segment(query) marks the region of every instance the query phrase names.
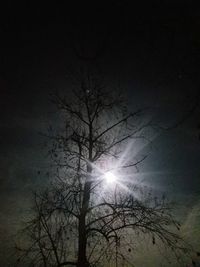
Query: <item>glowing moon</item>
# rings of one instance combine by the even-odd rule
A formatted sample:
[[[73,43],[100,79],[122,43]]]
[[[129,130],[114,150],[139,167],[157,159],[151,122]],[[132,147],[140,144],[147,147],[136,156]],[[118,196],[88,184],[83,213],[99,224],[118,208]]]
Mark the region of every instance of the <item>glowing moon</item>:
[[[113,173],[109,172],[105,173],[105,178],[107,183],[111,184],[115,182],[116,182],[117,178]]]

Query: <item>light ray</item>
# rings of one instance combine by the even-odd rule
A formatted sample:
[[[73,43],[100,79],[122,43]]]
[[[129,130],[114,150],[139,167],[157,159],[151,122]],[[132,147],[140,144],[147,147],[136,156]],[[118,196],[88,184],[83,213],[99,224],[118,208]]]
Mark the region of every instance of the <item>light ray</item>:
[[[136,156],[140,154],[140,153],[149,143],[144,142],[143,144],[136,143],[138,139],[134,139],[126,145],[124,150],[120,157],[114,163],[112,157],[104,159],[103,165],[105,161],[105,166],[101,167],[96,164],[92,162],[87,161],[91,166],[93,171],[92,172],[90,179],[95,182],[93,185],[92,189],[99,190],[97,199],[95,195],[95,200],[98,201],[103,197],[105,197],[106,192],[112,189],[112,192],[116,188],[116,184],[117,185],[126,192],[133,195],[134,197],[138,198],[136,190],[130,190],[130,186],[135,188],[136,186],[147,187],[156,190],[156,186],[151,184],[147,181],[145,181],[146,177],[150,175],[162,174],[162,172],[158,173],[154,172],[142,172],[144,173],[133,172],[133,168],[131,174],[128,170],[132,167],[126,169],[125,174],[123,170],[122,172],[123,166],[130,165],[130,161],[133,161]],[[150,141],[154,140],[157,136],[156,133]],[[101,160],[100,163],[101,165]]]

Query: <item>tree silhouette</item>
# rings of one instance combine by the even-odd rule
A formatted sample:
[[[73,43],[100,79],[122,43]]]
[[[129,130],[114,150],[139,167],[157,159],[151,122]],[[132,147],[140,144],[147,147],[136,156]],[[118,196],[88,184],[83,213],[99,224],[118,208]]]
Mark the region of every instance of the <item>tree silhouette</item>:
[[[47,136],[51,145],[49,152],[54,170],[54,178],[52,183],[46,190],[34,194],[34,206],[31,219],[27,222],[25,227],[22,231],[27,237],[26,244],[17,247],[20,254],[18,263],[25,262],[27,266],[74,266],[80,267],[99,266],[106,266],[106,262],[114,262],[116,266],[120,266],[124,263],[134,266],[130,259],[139,236],[150,236],[153,246],[161,241],[166,247],[172,249],[178,258],[181,252],[186,250],[184,243],[176,231],[181,226],[174,219],[171,213],[171,206],[164,197],[160,196],[155,197],[153,193],[136,182],[134,175],[137,168],[146,156],[134,157],[134,151],[133,140],[140,138],[145,138],[145,131],[150,125],[149,121],[143,117],[144,110],[137,110],[133,112],[128,112],[122,96],[112,90],[107,89],[102,80],[87,70],[76,81],[76,89],[71,93],[65,96],[57,93],[51,96],[61,115],[60,120],[56,124],[58,130],[50,128]]]

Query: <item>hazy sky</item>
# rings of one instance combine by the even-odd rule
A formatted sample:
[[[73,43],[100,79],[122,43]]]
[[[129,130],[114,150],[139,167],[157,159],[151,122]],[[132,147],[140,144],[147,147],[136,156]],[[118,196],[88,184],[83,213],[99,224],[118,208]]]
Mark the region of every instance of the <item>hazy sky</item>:
[[[189,111],[196,103],[199,88],[200,30],[199,10],[191,4],[179,4],[180,1],[165,1],[161,4],[155,1],[147,1],[133,7],[126,1],[110,1],[110,4],[100,1],[94,5],[84,3],[81,7],[77,1],[74,5],[29,5],[9,4],[1,8],[1,65],[0,88],[0,193],[1,198],[0,207],[0,229],[1,243],[4,247],[3,254],[8,249],[10,237],[28,205],[28,201],[32,188],[39,188],[43,182],[42,177],[37,175],[38,168],[46,171],[47,163],[45,151],[42,146],[43,138],[38,134],[47,128],[49,123],[54,124],[54,113],[49,100],[49,93],[54,89],[65,89],[67,93],[70,89],[65,75],[71,68],[78,69],[80,64],[76,54],[78,50],[88,57],[92,57],[99,48],[99,56],[93,63],[107,78],[109,85],[118,84],[127,92],[132,109],[147,105],[157,108],[154,117],[155,121],[167,125],[187,115]],[[199,185],[200,143],[198,139],[199,107],[187,121],[175,129],[156,135],[152,146],[144,147],[142,151],[150,151],[148,159],[141,167],[141,172],[146,178],[149,184],[155,184],[164,191],[168,189],[171,193],[194,195],[199,194]]]

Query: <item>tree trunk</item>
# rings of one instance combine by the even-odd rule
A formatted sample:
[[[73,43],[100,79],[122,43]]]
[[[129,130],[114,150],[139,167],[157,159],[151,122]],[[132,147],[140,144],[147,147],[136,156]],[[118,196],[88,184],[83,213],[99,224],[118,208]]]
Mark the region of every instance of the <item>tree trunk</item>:
[[[85,214],[81,214],[79,221],[79,225],[78,229],[79,233],[78,252],[78,258],[77,267],[89,267],[89,264],[87,260],[86,254],[87,238],[86,234],[85,219]]]
[[[88,175],[85,184],[83,194],[83,198],[81,210],[79,220],[78,230],[79,234],[78,241],[78,258],[77,267],[89,267],[90,265],[87,259],[87,242],[86,223],[86,217],[89,205],[90,196],[91,184],[92,184],[91,179],[92,168],[90,164],[87,164],[87,173]],[[93,146],[92,135],[92,123],[90,123],[89,130],[89,162],[93,161],[92,160],[92,150]]]
[[[90,177],[92,170],[91,166],[88,165],[87,167],[87,171],[89,175],[84,188],[83,199],[81,211],[79,219],[78,232],[79,232],[78,245],[78,258],[77,267],[89,267],[90,265],[87,259],[87,250],[86,252],[87,246],[87,242],[86,223],[86,216],[89,205],[90,195],[91,184]]]

